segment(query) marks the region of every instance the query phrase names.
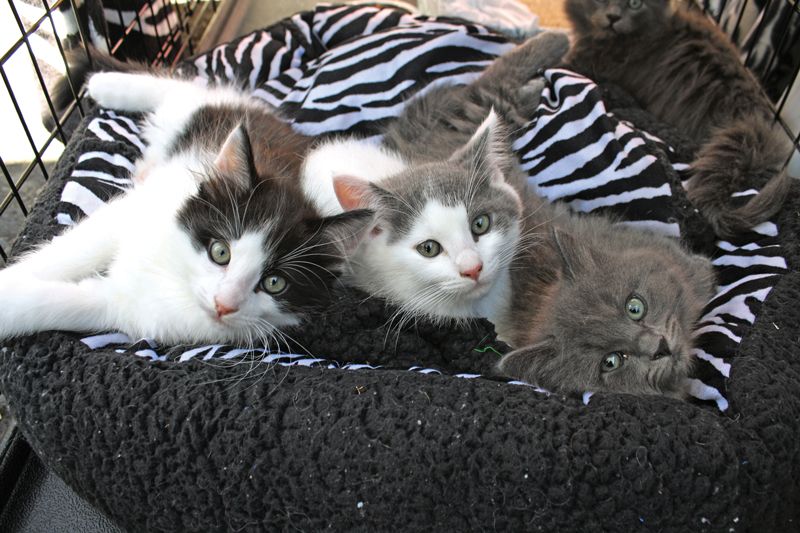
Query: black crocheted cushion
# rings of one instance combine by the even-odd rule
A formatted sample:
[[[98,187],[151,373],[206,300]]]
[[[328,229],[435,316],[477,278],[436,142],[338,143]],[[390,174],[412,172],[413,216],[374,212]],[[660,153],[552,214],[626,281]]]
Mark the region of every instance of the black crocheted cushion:
[[[434,328],[424,323],[388,334],[384,324],[392,314],[380,302],[344,295],[340,310],[298,332],[298,341],[325,360],[293,355],[224,358],[233,352],[173,351],[51,331],[5,344],[0,364],[2,387],[25,434],[40,457],[85,498],[126,528],[146,531],[304,529],[364,530],[491,529],[559,531],[790,531],[800,518],[800,426],[800,366],[796,354],[798,312],[798,187],[775,223],[779,234],[743,236],[747,243],[766,238],[781,251],[764,259],[785,261],[790,270],[759,271],[755,261],[746,268],[776,275],[762,296],[747,299],[746,305],[758,318],[725,330],[742,340],[728,345],[707,333],[708,375],[697,376],[723,394],[728,407],[612,394],[568,398],[482,376],[506,347],[495,342],[491,326],[484,320],[467,329]],[[327,131],[378,132],[394,96],[349,115],[352,102],[325,118],[300,104],[296,86],[312,76],[323,91],[338,60],[371,38],[386,47],[399,37],[430,48],[426,60],[414,54],[416,72],[404,72],[402,78],[432,81],[447,63],[454,77],[471,74],[500,49],[501,40],[474,26],[416,19],[395,10],[333,7],[310,12],[247,37],[194,62],[210,72],[252,72],[252,86],[266,98],[279,98],[296,116],[298,129],[312,129],[330,119],[339,125]],[[51,237],[63,222],[82,217],[79,186],[104,199],[109,192],[87,180],[84,153],[118,153],[131,162],[139,153],[132,141],[111,137],[128,119],[96,110],[69,145],[14,251]],[[693,148],[614,92],[604,94],[615,120],[629,119],[677,149],[673,154],[659,141],[647,140],[638,160],[657,158],[646,179],[669,186],[664,194],[639,204],[656,214],[631,213],[630,218],[674,225],[691,246],[711,253],[719,244],[708,241],[703,221],[685,202],[677,173]],[[297,63],[275,42],[288,36],[310,57]],[[524,164],[537,145],[516,147]],[[247,62],[261,44],[259,65]],[[751,270],[734,273],[742,281]]]

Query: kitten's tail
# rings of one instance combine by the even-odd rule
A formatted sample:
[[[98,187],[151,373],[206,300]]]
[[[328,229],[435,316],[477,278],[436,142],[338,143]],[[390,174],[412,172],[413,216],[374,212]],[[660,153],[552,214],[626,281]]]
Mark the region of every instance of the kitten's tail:
[[[69,51],[66,55],[69,72],[69,77],[65,75],[60,77],[50,89],[50,96],[54,109],[59,116],[63,115],[69,106],[75,99],[92,73],[101,72],[150,73],[155,73],[154,69],[142,63],[121,61],[106,53],[100,51],[92,46],[88,46],[86,50],[80,48]],[[51,130],[55,127],[54,121],[48,110],[43,118],[46,127]]]
[[[693,164],[693,174],[687,194],[690,200],[710,222],[720,237],[730,237],[747,231],[776,214],[781,208],[793,181],[784,168],[790,149],[781,134],[773,129],[767,120],[755,119],[738,121],[713,133],[710,141],[703,145]],[[768,180],[758,193],[741,206],[732,208],[731,197],[742,192],[755,182],[759,183]]]

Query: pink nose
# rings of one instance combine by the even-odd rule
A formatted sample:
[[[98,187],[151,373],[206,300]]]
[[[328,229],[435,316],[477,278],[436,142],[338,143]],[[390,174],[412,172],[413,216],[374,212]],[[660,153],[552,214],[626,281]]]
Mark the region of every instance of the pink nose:
[[[226,315],[231,314],[239,310],[236,308],[229,307],[221,303],[215,298],[215,307],[217,314],[218,318],[221,318]]]
[[[467,277],[475,281],[477,281],[479,277],[482,270],[482,263],[478,263],[471,268],[461,271],[460,274],[463,277]]]

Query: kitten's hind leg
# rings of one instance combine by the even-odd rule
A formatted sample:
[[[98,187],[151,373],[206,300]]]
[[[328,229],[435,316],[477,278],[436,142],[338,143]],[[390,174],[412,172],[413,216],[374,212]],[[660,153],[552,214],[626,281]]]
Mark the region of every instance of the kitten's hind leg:
[[[168,97],[177,93],[185,100],[192,100],[201,98],[203,88],[190,81],[167,77],[163,77],[150,74],[111,72],[100,72],[91,76],[87,84],[87,90],[90,97],[98,103],[101,107],[130,112],[151,112],[160,106]]]
[[[101,278],[86,279],[78,283],[39,280],[30,278],[15,279],[8,277],[0,277],[0,292],[3,296],[3,301],[0,307],[0,339],[10,338],[43,331],[54,330],[99,332],[113,328],[110,318],[109,299],[105,290],[105,280]]]
[[[513,50],[497,58],[486,70],[476,82],[477,85],[485,85],[491,87],[501,86],[521,87],[533,78],[540,70],[553,67],[559,64],[569,48],[569,40],[564,32],[548,31],[531,38]]]

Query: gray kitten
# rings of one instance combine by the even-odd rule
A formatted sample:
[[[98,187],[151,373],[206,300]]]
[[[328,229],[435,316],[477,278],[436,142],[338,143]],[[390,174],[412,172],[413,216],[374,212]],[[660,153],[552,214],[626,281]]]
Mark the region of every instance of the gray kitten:
[[[526,228],[538,228],[542,239],[540,246],[523,251],[512,264],[512,299],[505,322],[497,324],[498,333],[514,347],[522,347],[504,356],[497,368],[504,375],[525,380],[547,389],[569,392],[602,391],[683,396],[683,383],[690,369],[693,328],[714,291],[714,277],[710,261],[704,257],[689,254],[670,238],[617,225],[605,217],[575,215],[558,205],[549,210],[544,208],[526,218]]]
[[[773,127],[772,110],[756,79],[740,61],[738,51],[723,32],[695,7],[675,7],[667,0],[566,0],[566,13],[573,24],[576,40],[567,60],[569,67],[599,81],[612,81],[630,92],[643,107],[659,118],[678,128],[702,145],[692,165],[693,173],[688,192],[689,199],[703,212],[720,236],[732,236],[766,220],[779,211],[792,180],[782,169],[791,149],[784,134]],[[731,206],[731,195],[748,187],[754,176],[767,182],[760,193],[739,207]]]

